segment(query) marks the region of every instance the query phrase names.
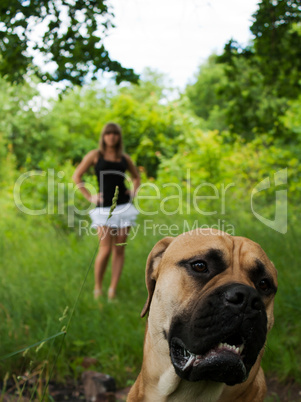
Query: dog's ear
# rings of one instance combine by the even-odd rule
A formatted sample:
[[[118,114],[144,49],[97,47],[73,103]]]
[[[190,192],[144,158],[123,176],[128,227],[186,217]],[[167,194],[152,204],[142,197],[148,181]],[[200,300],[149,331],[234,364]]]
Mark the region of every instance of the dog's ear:
[[[148,292],[148,297],[143,309],[141,313],[141,317],[144,317],[148,310],[150,306],[153,294],[155,289],[156,281],[158,277],[158,267],[165,251],[174,238],[172,237],[166,237],[159,241],[153,248],[148,257],[146,265],[146,270],[145,277],[146,285]]]

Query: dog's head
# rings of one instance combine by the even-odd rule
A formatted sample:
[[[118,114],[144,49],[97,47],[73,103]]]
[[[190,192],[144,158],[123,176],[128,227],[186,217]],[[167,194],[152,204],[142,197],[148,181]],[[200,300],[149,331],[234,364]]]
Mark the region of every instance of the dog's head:
[[[275,267],[258,244],[246,238],[230,236],[220,231],[209,229],[190,231],[175,238],[167,237],[157,243],[148,257],[146,271],[146,281],[148,292],[148,298],[141,314],[143,317],[149,309],[148,330],[168,344],[170,359],[178,376],[189,381],[211,380],[232,385],[245,381],[256,361],[260,360],[262,355],[267,333],[273,325],[273,304],[277,286],[277,275]]]

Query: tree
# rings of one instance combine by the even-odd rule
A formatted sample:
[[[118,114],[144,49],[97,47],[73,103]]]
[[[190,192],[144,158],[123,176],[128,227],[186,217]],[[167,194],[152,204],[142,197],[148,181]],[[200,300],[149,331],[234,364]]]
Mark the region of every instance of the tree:
[[[234,60],[238,58],[248,59],[253,65],[256,64],[260,72],[263,76],[265,85],[272,87],[276,92],[277,96],[292,99],[298,97],[301,87],[301,50],[300,43],[301,33],[300,29],[301,17],[301,0],[261,0],[256,11],[253,16],[254,20],[250,29],[254,36],[252,47],[241,48],[235,41],[231,40],[225,45],[223,54],[219,57],[219,61],[231,65],[235,64]]]
[[[249,141],[260,135],[268,134],[278,138],[284,136],[284,127],[279,120],[279,116],[285,112],[287,105],[287,99],[283,97],[279,97],[276,90],[271,86],[267,86],[264,77],[257,64],[244,58],[235,58],[232,65],[227,65],[225,69],[228,79],[221,83],[218,94],[220,100],[223,100],[223,110],[226,122],[231,132],[237,134],[245,139]]]
[[[225,45],[223,54],[216,59],[223,70],[223,76],[215,75],[213,80],[212,71],[206,72],[206,66],[201,69],[196,83],[187,92],[196,113],[211,123],[217,116],[223,118],[231,133],[237,134],[248,140],[253,139],[256,135],[268,134],[275,138],[281,138],[286,142],[291,139],[288,131],[281,118],[285,113],[288,107],[289,100],[297,98],[300,93],[301,85],[301,50],[300,46],[301,28],[301,0],[261,0],[256,12],[253,16],[254,20],[251,28],[254,38],[251,44],[244,48],[232,39]],[[206,95],[209,91],[210,97]]]
[[[124,86],[121,90],[122,93],[131,95],[134,99],[141,103],[146,102],[151,98],[156,98],[157,102],[162,104],[164,103],[168,103],[168,100],[173,98],[176,91],[172,86],[166,74],[160,72],[151,68],[147,67],[142,72],[140,76],[139,86],[135,85],[129,85]]]
[[[289,98],[296,98],[300,94],[301,78],[301,59],[300,32],[297,27],[301,22],[301,0],[262,0],[256,13],[253,15],[254,21],[250,29],[255,36],[254,45],[254,50],[257,57],[260,69],[264,76],[267,85],[276,86],[279,96],[285,96]]]
[[[216,64],[215,57],[210,59],[208,63],[200,67],[196,82],[194,84],[187,87],[186,92],[194,112],[206,122],[201,127],[208,129],[217,129],[221,131],[228,130],[233,134],[237,134],[247,140],[252,140],[255,136],[269,133],[276,137],[283,135],[284,126],[278,121],[279,115],[283,114],[286,109],[286,98],[278,98],[273,88],[265,85],[263,74],[260,71],[257,64],[244,57],[240,57],[234,56],[226,63],[220,64]]]
[[[225,117],[224,116],[224,111],[227,107],[227,100],[220,96],[221,87],[225,85],[227,81],[227,78],[224,65],[216,62],[216,55],[212,55],[205,64],[201,65],[198,72],[195,77],[195,82],[186,87],[186,94],[190,102],[190,105],[195,114],[205,120],[204,128],[215,129],[221,130],[226,129]]]
[[[36,167],[40,159],[42,159],[45,152],[53,146],[53,140],[47,134],[47,127],[44,123],[42,116],[45,111],[41,108],[38,113],[35,109],[34,97],[39,93],[26,82],[22,85],[11,84],[0,76],[0,137],[2,137],[2,142],[0,139],[0,144],[3,148],[1,154],[9,149],[15,157],[17,169],[27,164],[30,167]]]
[[[41,80],[45,82],[57,82],[66,80],[73,84],[82,85],[86,76],[96,80],[97,71],[101,70],[114,73],[117,83],[124,81],[137,82],[139,77],[135,74],[133,70],[122,67],[120,63],[111,59],[101,40],[107,35],[108,30],[114,26],[112,22],[113,14],[106,4],[106,0],[1,0],[0,7],[0,74],[7,77],[11,82],[20,82],[28,71],[35,71]],[[51,63],[52,72],[44,72],[42,68],[37,66],[37,59],[33,56],[38,56],[44,63]]]

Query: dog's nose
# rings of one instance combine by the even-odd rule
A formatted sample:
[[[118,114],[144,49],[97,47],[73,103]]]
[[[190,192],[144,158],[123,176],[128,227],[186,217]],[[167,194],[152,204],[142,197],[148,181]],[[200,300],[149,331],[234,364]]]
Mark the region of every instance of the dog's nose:
[[[247,307],[254,311],[260,311],[262,308],[262,302],[256,290],[251,287],[243,285],[234,285],[225,290],[224,297],[226,302],[232,309],[236,310],[241,311],[247,308]]]

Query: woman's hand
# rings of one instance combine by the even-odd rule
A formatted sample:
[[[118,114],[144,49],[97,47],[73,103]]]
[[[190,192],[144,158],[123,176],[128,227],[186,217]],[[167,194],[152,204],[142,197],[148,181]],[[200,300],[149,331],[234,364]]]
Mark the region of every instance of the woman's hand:
[[[98,205],[96,206],[101,205],[103,204],[103,194],[101,193],[97,193],[99,194],[90,195],[89,200],[92,203]]]

